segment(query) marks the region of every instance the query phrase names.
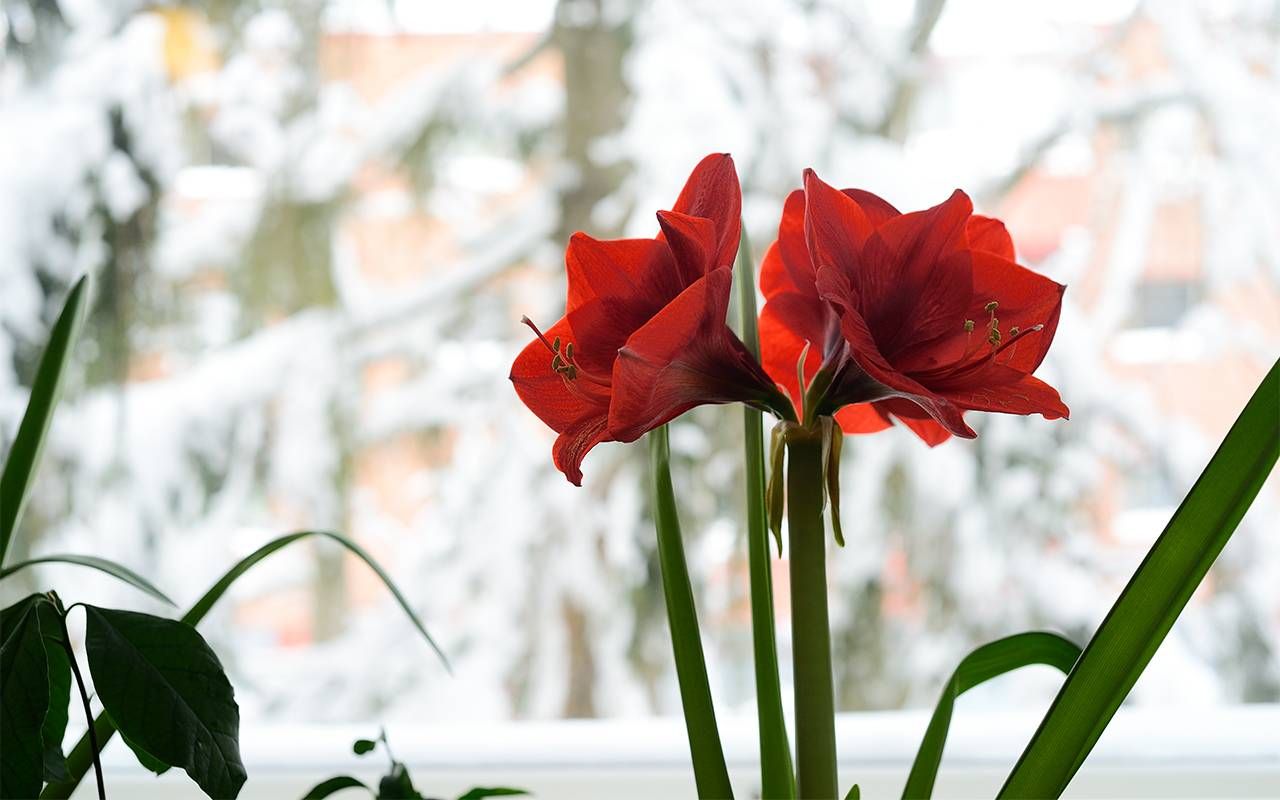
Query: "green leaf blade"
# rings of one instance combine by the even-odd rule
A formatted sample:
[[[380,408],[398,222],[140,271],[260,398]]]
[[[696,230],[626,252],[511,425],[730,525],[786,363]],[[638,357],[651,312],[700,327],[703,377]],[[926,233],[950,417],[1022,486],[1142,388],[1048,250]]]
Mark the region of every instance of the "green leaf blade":
[[[733,794],[717,725],[682,539],[669,464],[670,458],[667,426],[663,426],[649,433],[655,524],[657,535],[661,577],[673,647],[677,675],[697,789],[699,798],[731,798]]]
[[[41,730],[41,738],[43,749],[43,776],[46,781],[65,780],[68,776],[65,757],[62,750],[62,745],[68,723],[72,681],[71,665],[62,642],[64,631],[58,608],[51,602],[38,604],[37,609],[48,668],[49,690],[48,707]]]
[[[111,560],[90,555],[70,554],[58,554],[29,559],[0,569],[0,581],[24,569],[41,564],[68,564],[90,568],[111,576],[170,606],[176,605],[171,599],[144,577],[127,567]]]
[[[236,798],[246,778],[238,746],[239,713],[233,689],[215,653],[191,625],[144,614],[86,606],[86,651],[94,684],[104,708],[124,735],[162,764],[182,767],[207,795],[214,798]]]
[[[48,663],[41,628],[39,604],[49,602],[41,595],[31,595],[0,612],[0,742],[0,798],[27,798],[35,796],[41,789],[44,763],[42,728],[50,701]]]
[[[40,359],[28,404],[0,476],[0,565],[4,560],[14,532],[21,519],[34,475],[39,463],[46,436],[61,389],[68,356],[82,328],[89,295],[89,276],[83,276],[74,285],[51,332],[50,339]]]
[[[983,645],[967,655],[953,671],[936,706],[912,766],[903,794],[904,800],[931,797],[946,741],[955,701],[965,692],[987,681],[1019,668],[1031,665],[1047,665],[1067,674],[1080,655],[1082,649],[1065,638],[1049,632],[1029,632],[1011,636]]]
[[[1266,376],[1208,464],[1091,639],[1001,790],[1000,797],[1059,797],[1097,741],[1243,517],[1280,456],[1280,360]]]
[[[283,535],[265,544],[230,568],[191,608],[181,619],[189,625],[197,625],[238,578],[262,560],[295,542],[311,537],[326,538],[342,546],[359,558],[377,575],[422,637],[435,653],[447,670],[452,671],[447,657],[426,628],[408,601],[378,562],[364,549],[348,537],[329,531],[309,530]]]
[[[486,798],[508,796],[527,796],[530,794],[527,790],[505,787],[475,787],[460,796],[456,800],[483,800]]]
[[[372,794],[372,792],[367,785],[355,778],[347,775],[340,775],[328,779],[316,785],[303,796],[302,800],[324,800],[334,794],[347,789],[360,788]]]

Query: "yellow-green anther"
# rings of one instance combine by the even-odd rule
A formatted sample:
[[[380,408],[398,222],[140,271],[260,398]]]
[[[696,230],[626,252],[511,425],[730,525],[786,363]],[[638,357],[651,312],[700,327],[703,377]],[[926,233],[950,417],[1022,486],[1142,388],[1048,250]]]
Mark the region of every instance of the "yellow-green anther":
[[[964,325],[964,329],[966,333],[972,333],[975,328],[975,324],[974,320],[965,320]]]
[[[561,340],[558,336],[554,338],[552,345],[552,350],[558,352],[561,348]]]
[[[571,341],[565,345],[565,356],[567,360],[572,361],[574,354],[574,345]]]
[[[1009,333],[1011,337],[1017,336],[1021,329],[1017,326],[1010,327]]]
[[[553,371],[559,372],[566,366],[561,355],[557,352],[553,357],[551,364]]]
[[[998,306],[998,302],[994,300],[989,302],[985,305],[984,310],[988,313],[992,313],[996,310]]]

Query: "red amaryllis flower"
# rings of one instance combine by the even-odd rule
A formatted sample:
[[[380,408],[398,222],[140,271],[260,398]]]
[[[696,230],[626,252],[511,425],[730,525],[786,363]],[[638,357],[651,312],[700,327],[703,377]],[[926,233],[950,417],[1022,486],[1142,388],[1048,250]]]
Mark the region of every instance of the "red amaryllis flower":
[[[968,410],[1041,415],[1049,419],[1067,417],[1068,410],[1054,389],[1032,375],[1046,354],[1057,327],[1064,287],[1015,263],[1011,239],[1000,221],[973,214],[970,199],[958,189],[946,202],[925,211],[902,214],[883,199],[861,190],[836,191],[807,169],[804,189],[793,192],[786,201],[778,239],[766,253],[761,279],[766,301],[760,324],[765,369],[802,405],[802,396],[814,380],[806,413],[833,414],[847,433],[882,431],[896,419],[933,446],[953,435],[975,437],[962,415]],[[806,387],[801,387],[797,364],[807,343],[811,346],[802,365]]]
[[[725,324],[734,261],[739,243],[741,196],[733,161],[727,154],[706,156],[695,168],[671,211],[657,212],[661,231],[655,239],[598,240],[576,232],[567,247],[568,294],[565,317],[544,332],[525,319],[538,337],[519,354],[510,373],[518,395],[531,410],[559,434],[552,451],[555,464],[574,485],[581,485],[581,462],[589,450],[601,441],[632,441],[697,405],[741,401],[764,407],[788,405],[764,370]]]

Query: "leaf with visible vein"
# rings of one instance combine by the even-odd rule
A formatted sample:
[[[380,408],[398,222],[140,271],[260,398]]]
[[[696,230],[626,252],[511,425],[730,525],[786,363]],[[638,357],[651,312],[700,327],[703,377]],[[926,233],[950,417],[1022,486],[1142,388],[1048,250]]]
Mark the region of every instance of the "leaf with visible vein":
[[[239,714],[233,689],[215,653],[191,625],[141,613],[86,606],[86,652],[96,691],[106,712],[125,735],[161,763],[181,767],[212,798],[235,798],[246,778],[238,744]]]

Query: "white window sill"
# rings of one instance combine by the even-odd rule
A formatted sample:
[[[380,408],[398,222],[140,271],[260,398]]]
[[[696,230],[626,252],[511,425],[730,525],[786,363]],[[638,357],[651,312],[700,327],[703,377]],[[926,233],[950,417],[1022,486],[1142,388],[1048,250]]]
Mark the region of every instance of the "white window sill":
[[[408,764],[421,792],[428,796],[451,797],[474,785],[508,785],[529,789],[544,799],[694,797],[683,724],[679,719],[387,725],[389,739],[397,757]],[[1065,795],[1069,798],[1280,798],[1280,704],[1178,710],[1122,709]],[[250,777],[240,796],[245,800],[296,798],[324,778],[343,772],[374,783],[386,760],[379,752],[357,759],[349,749],[354,738],[376,736],[376,725],[245,725],[242,734],[242,749]],[[1043,712],[968,712],[960,708],[954,720],[934,797],[993,797]],[[866,798],[898,797],[928,717],[927,710],[841,715],[837,723],[842,788],[857,779]],[[154,777],[137,766],[117,739],[104,758],[109,794],[140,800],[202,796],[184,774]],[[721,720],[721,732],[739,798],[754,798],[758,789],[755,719],[735,718]],[[86,779],[75,797],[92,797],[93,779]]]

